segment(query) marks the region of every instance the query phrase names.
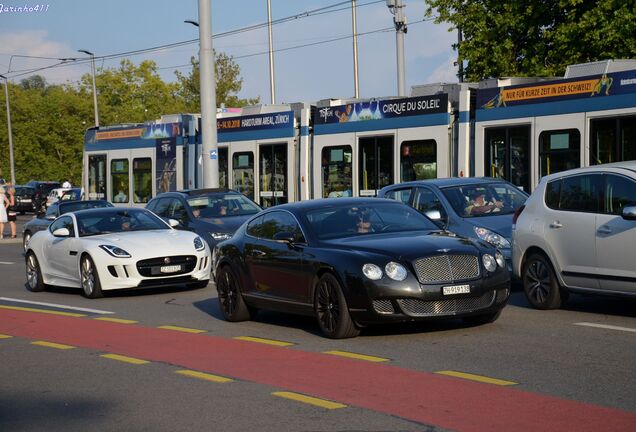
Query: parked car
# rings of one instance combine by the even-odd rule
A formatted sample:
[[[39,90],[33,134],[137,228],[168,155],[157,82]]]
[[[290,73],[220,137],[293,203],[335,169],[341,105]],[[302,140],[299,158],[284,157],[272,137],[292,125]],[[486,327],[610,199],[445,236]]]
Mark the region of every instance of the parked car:
[[[46,209],[46,202],[48,195],[52,189],[61,187],[60,183],[55,181],[38,181],[32,180],[27,183],[27,186],[33,187],[35,189],[34,204],[36,211],[40,212],[44,212]]]
[[[261,211],[261,207],[250,199],[236,191],[227,189],[198,189],[163,193],[158,195],[149,202],[145,207],[166,220],[171,218],[180,222],[176,229],[183,229],[195,232],[209,243],[211,250],[220,241],[231,238],[236,229],[251,216]]]
[[[106,290],[181,285],[197,288],[207,287],[210,275],[210,250],[200,236],[192,232],[174,230],[170,225],[148,210],[135,208],[119,208],[96,208],[63,214],[52,223],[48,229],[34,234],[28,244],[26,255],[26,266],[27,288],[32,291],[44,291],[49,284],[82,289],[87,298],[100,298]]]
[[[47,229],[52,222],[58,217],[63,214],[79,210],[94,208],[114,207],[110,202],[103,200],[88,200],[86,201],[65,201],[53,203],[46,211],[46,213],[39,214],[38,217],[32,219],[25,224],[23,228],[23,247],[25,252],[26,252],[30,238],[37,232]]]
[[[560,172],[543,178],[524,206],[519,209],[513,221],[513,271],[522,278],[524,290],[529,302],[538,309],[551,309],[560,307],[567,299],[570,292],[636,296],[636,161],[628,161]]]
[[[323,335],[332,338],[355,337],[363,326],[380,323],[462,318],[469,323],[482,324],[497,320],[510,294],[510,279],[503,255],[487,242],[465,238],[441,229],[427,218],[408,206],[391,200],[372,198],[338,198],[297,202],[268,208],[240,227],[232,238],[219,244],[213,251],[214,273],[222,315],[229,321],[249,320],[259,308],[316,316]]]
[[[27,212],[37,212],[34,203],[35,189],[28,186],[16,185],[15,188],[14,205],[9,207],[9,210],[22,214],[24,214]]]
[[[52,204],[58,201],[64,194],[65,193],[71,189],[65,188],[53,188],[55,189],[51,189],[51,190],[47,196],[46,205],[47,208]]]
[[[443,178],[417,181],[387,186],[380,190],[378,196],[397,200],[409,205],[433,220],[445,229],[467,237],[479,238],[490,243],[499,249],[507,260],[509,271],[511,267],[511,236],[512,218],[515,212],[527,199],[528,195],[512,184],[502,179],[488,178]]]

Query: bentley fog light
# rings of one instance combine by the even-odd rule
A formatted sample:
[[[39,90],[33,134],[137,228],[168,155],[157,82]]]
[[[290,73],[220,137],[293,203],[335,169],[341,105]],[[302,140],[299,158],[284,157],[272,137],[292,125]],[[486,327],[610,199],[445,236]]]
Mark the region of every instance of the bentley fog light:
[[[506,262],[504,256],[498,251],[497,250],[495,257],[496,261],[499,266],[499,267],[504,268],[506,267]]]
[[[478,238],[487,242],[499,248],[510,248],[510,242],[505,238],[500,235],[495,233],[488,229],[481,227],[474,227],[474,231]]]
[[[492,255],[488,254],[484,254],[482,258],[482,261],[486,270],[490,272],[494,272],[497,268],[497,264],[495,259]]]
[[[99,247],[105,251],[110,255],[114,257],[121,258],[130,258],[131,256],[128,252],[116,246],[112,245],[100,245]]]
[[[392,279],[397,281],[401,281],[405,279],[407,275],[407,271],[401,264],[394,262],[389,262],[385,267],[385,271],[388,277]]]
[[[195,249],[195,250],[200,251],[205,249],[205,245],[201,237],[197,236],[193,241]]]
[[[368,278],[372,280],[379,280],[382,276],[382,271],[380,267],[374,264],[364,264],[362,268],[363,274]]]

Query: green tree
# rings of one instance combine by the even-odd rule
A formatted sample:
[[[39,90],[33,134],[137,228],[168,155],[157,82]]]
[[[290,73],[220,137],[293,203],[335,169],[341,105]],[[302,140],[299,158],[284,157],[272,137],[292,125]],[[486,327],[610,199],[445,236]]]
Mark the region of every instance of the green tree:
[[[556,76],[564,74],[566,65],[615,58],[636,58],[636,0],[611,0],[597,1],[575,0],[547,0],[543,1],[525,0],[510,1],[490,0],[426,0],[428,16],[436,16],[435,23],[445,22],[452,25],[451,32],[460,28],[463,34],[463,41],[460,45],[454,44],[460,61],[466,61],[463,79],[474,81],[492,77],[509,76]]]
[[[240,68],[231,57],[223,53],[218,54],[214,51],[215,61],[216,93],[216,102],[217,106],[223,105],[230,107],[241,107],[259,103],[260,97],[252,99],[240,99],[236,94],[241,90],[243,81],[240,77]],[[184,100],[189,112],[200,112],[200,81],[199,62],[192,56],[190,60],[192,68],[188,75],[175,71],[180,87],[180,95]]]

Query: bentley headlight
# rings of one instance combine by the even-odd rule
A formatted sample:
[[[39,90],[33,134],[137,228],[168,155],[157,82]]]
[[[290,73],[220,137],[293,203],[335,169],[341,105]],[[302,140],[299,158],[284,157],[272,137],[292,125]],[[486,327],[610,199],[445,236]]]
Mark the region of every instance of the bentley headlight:
[[[211,232],[210,234],[213,239],[217,241],[221,241],[229,239],[233,236],[232,235],[231,233],[221,232]]]
[[[507,239],[500,235],[495,233],[488,229],[481,227],[474,227],[474,231],[478,238],[487,242],[499,248],[510,248],[510,243]]]
[[[116,246],[112,245],[100,245],[99,247],[104,250],[110,255],[117,258],[130,258],[131,256],[128,252]]]
[[[488,254],[483,254],[482,259],[483,264],[487,271],[492,272],[494,272],[497,268],[497,264],[495,259],[492,255]]]
[[[378,280],[383,277],[382,276],[382,271],[380,267],[374,264],[364,264],[362,268],[363,274],[368,278],[372,280]]]
[[[195,250],[200,251],[201,251],[205,249],[205,245],[203,240],[200,238],[202,237],[196,236],[193,241],[195,249]]]
[[[385,272],[389,278],[398,281],[403,281],[407,276],[407,271],[404,266],[398,263],[394,262],[389,262],[385,267]]]
[[[497,250],[495,257],[496,261],[499,266],[499,267],[504,268],[506,267],[506,262],[504,256],[498,251]]]

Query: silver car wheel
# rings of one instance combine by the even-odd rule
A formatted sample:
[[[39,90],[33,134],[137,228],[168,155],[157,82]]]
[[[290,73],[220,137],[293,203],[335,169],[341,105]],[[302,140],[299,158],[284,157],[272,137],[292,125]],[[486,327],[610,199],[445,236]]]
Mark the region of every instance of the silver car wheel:
[[[28,232],[24,234],[23,241],[23,247],[25,254],[27,250],[28,242],[29,242],[31,237],[31,233]]]
[[[88,298],[92,295],[95,287],[95,275],[93,266],[91,260],[83,257],[81,264],[81,284],[85,294]]]
[[[529,284],[528,291],[528,295],[535,299],[541,303],[545,302],[551,289],[551,281],[549,269],[547,267],[544,262],[536,260],[532,262],[528,269],[527,276],[526,274]]]
[[[27,281],[28,285],[31,290],[37,289],[38,285],[38,281],[40,277],[40,271],[39,266],[33,254],[30,254],[27,260],[27,267],[26,271],[27,275]]]

